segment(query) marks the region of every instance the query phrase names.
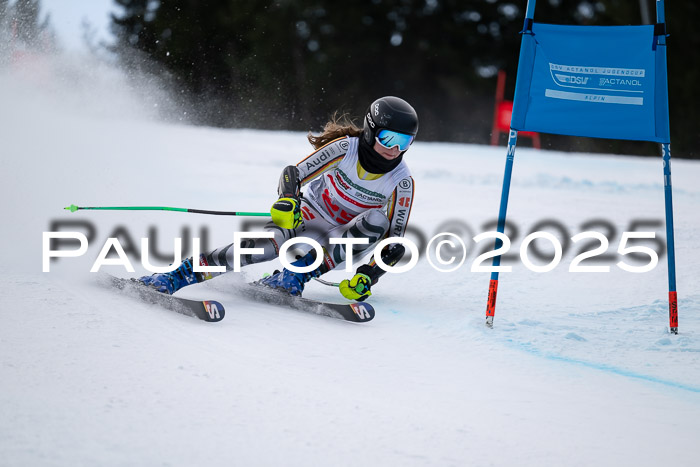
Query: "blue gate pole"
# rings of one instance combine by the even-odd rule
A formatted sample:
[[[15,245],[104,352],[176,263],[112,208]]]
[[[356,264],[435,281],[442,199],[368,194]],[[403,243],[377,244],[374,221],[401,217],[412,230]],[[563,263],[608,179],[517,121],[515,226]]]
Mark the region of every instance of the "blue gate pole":
[[[676,283],[675,252],[672,197],[671,158],[670,142],[661,144],[664,176],[665,210],[667,249],[668,278],[669,288],[669,327],[671,333],[678,334],[678,313]],[[657,33],[657,47],[663,48],[663,61],[664,73],[666,69],[665,46],[666,48],[664,0],[657,0],[656,7],[657,23],[663,25],[663,30]],[[666,125],[668,121],[668,108],[664,108]],[[667,103],[667,83],[664,83],[666,96],[666,105]]]
[[[508,201],[518,132],[511,127],[509,134],[506,163],[500,203],[497,231],[501,233],[505,233],[505,226]],[[499,275],[498,271],[492,271],[490,280],[486,312],[486,325],[492,328],[494,319]],[[526,12],[526,16],[524,22],[523,33],[526,34],[532,29],[536,0],[528,0]],[[494,268],[500,266],[501,256],[494,256],[492,264]],[[502,241],[498,238],[495,243],[496,250],[502,247]],[[517,97],[514,101],[513,114],[518,104]],[[521,72],[520,67],[523,60],[519,58],[519,65],[518,76]],[[521,58],[523,53],[523,47],[521,43]],[[516,97],[518,92],[517,81],[516,83]]]
[[[504,233],[505,229],[506,216],[514,159],[515,151],[517,140],[517,132],[511,128],[509,133],[508,146],[504,178],[502,189],[497,228],[497,232]],[[486,325],[493,328],[493,323],[495,311],[499,272],[493,271],[490,279],[488,296],[486,314]],[[500,265],[501,255],[494,256],[492,264],[494,268]],[[496,250],[502,247],[502,241],[497,239],[495,245]]]
[[[664,143],[661,145],[663,157],[665,201],[666,236],[667,242],[667,257],[668,271],[669,293],[669,324],[670,332],[678,335],[678,315],[675,266],[675,250],[672,201],[672,189],[670,160],[671,156],[670,149],[670,144]]]

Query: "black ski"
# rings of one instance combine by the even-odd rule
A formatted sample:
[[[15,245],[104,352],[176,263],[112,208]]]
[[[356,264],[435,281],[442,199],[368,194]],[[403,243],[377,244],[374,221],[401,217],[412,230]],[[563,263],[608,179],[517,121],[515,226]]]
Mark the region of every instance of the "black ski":
[[[375,315],[375,309],[368,303],[359,303],[339,304],[324,302],[306,298],[293,296],[284,291],[278,289],[274,289],[254,283],[250,283],[247,287],[243,288],[243,293],[253,300],[291,308],[302,311],[343,320],[360,323],[369,321],[373,319]]]
[[[225,310],[223,306],[220,302],[209,300],[199,301],[177,297],[159,292],[141,283],[134,279],[125,279],[109,276],[110,285],[148,303],[158,305],[169,310],[189,316],[195,317],[208,322],[217,322],[222,320],[225,315]]]

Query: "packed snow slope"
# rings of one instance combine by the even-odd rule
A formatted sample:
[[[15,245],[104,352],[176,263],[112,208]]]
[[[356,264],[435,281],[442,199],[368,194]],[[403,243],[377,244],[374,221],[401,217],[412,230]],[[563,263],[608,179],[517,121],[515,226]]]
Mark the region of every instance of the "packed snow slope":
[[[229,244],[246,219],[163,212],[69,212],[62,209],[72,203],[93,206],[157,205],[219,210],[266,211],[275,199],[279,171],[312,151],[302,133],[210,129],[156,121],[149,117],[154,104],[118,76],[77,82],[65,75],[22,79],[4,70],[0,79],[0,153],[2,158],[3,270],[0,286],[0,464],[9,466],[148,465],[524,465],[660,465],[672,458],[674,465],[695,466],[700,455],[700,250],[697,244],[700,227],[700,163],[678,160],[673,162],[680,335],[668,335],[666,255],[650,273],[629,273],[616,266],[618,260],[640,265],[617,253],[623,231],[652,230],[665,244],[662,160],[517,149],[509,209],[513,254],[536,225],[564,240],[586,230],[598,230],[609,236],[608,259],[583,265],[610,265],[610,272],[575,273],[568,270],[582,243],[570,242],[560,265],[548,273],[534,273],[516,258],[509,273],[502,273],[494,329],[483,326],[489,274],[469,270],[484,244],[470,238],[491,229],[498,212],[506,148],[416,142],[405,156],[417,184],[409,238],[417,242],[447,230],[464,238],[469,250],[465,263],[453,273],[436,272],[422,253],[413,271],[383,276],[370,298],[378,313],[374,321],[359,325],[252,302],[237,296],[236,287],[280,266],[276,261],[181,290],[182,297],[220,300],[228,316],[214,325],[145,304],[100,285],[102,275],[137,276],[146,273],[139,260],[140,239],[148,236],[162,257],[172,256],[174,237],[201,237],[209,248]],[[54,259],[48,273],[42,272],[42,232],[79,230],[91,237],[88,251],[83,257]],[[98,274],[88,270],[110,236],[119,237],[136,271],[130,274],[121,266],[103,266]],[[337,290],[312,282],[304,293],[310,297],[343,302]],[[332,281],[351,276],[338,270],[327,275]],[[546,241],[536,242],[543,252],[551,251]]]

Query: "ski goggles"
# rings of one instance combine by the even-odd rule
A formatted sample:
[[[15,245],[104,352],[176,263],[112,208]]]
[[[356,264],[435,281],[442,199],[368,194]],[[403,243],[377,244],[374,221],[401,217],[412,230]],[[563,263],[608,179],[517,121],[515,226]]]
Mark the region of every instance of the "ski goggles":
[[[409,147],[414,139],[414,136],[401,133],[391,130],[385,129],[381,129],[378,133],[375,139],[381,146],[387,149],[392,149],[398,145],[400,151],[406,151]]]

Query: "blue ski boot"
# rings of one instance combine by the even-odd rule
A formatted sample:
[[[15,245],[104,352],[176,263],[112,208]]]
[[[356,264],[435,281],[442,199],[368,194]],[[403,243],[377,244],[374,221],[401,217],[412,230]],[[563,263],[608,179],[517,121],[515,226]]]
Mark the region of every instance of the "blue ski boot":
[[[330,270],[324,261],[318,268],[312,271],[305,273],[298,273],[285,269],[262,279],[257,283],[274,289],[280,289],[294,296],[301,296],[304,289],[304,284],[308,282],[313,278],[319,277]],[[307,255],[290,264],[299,267],[303,267],[312,264],[316,258],[316,254],[315,250],[311,250]]]
[[[168,294],[172,294],[176,291],[186,286],[204,281],[201,273],[194,273],[192,265],[192,258],[188,258],[176,269],[167,273],[157,273],[150,276],[144,276],[136,280],[153,288],[162,293]]]

